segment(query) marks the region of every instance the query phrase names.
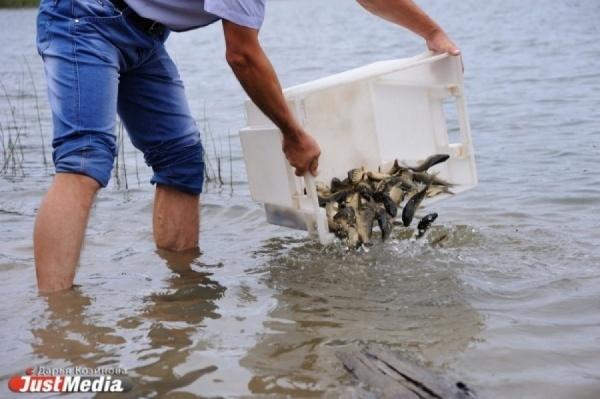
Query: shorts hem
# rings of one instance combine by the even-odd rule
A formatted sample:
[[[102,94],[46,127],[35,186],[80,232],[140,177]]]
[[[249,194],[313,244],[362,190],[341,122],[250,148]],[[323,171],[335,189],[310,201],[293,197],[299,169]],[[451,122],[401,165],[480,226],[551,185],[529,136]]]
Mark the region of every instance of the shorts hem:
[[[188,186],[183,185],[170,181],[154,177],[150,180],[151,184],[156,186],[161,185],[171,187],[179,191],[185,192],[185,193],[194,195],[198,195],[202,194],[203,190],[203,182],[199,188],[191,188]]]
[[[107,185],[109,181],[109,179],[104,180],[104,179],[98,177],[94,174],[87,171],[78,170],[74,170],[61,168],[59,170],[58,167],[55,171],[56,174],[74,174],[83,175],[92,179],[96,181],[101,187],[101,188],[105,188]]]

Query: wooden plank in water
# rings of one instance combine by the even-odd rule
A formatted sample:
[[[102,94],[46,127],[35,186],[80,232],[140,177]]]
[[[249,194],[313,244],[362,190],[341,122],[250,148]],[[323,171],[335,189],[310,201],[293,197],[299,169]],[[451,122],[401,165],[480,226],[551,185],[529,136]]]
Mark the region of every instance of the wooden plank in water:
[[[369,345],[363,348],[345,352],[338,352],[337,356],[343,363],[346,369],[362,382],[374,389],[379,398],[388,399],[470,399],[476,398],[475,393],[462,382],[455,382],[445,376],[440,375],[424,368],[404,358],[399,354],[380,345]]]

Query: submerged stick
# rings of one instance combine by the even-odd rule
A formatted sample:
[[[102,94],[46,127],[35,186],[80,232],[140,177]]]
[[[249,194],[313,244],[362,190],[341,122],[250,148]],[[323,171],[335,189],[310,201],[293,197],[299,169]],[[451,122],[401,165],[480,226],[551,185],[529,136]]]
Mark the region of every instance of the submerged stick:
[[[363,348],[344,352],[339,352],[335,355],[341,360],[345,368],[363,383],[374,389],[377,398],[428,399],[472,399],[478,396],[463,382],[453,380],[445,376],[435,373],[404,358],[399,354],[381,345],[369,345]]]

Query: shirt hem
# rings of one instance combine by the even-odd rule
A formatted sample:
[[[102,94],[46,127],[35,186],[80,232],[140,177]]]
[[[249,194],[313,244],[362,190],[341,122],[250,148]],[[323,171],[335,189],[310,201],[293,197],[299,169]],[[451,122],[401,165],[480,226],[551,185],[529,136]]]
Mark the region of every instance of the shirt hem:
[[[244,14],[239,13],[229,10],[218,7],[213,7],[205,5],[205,11],[206,11],[216,16],[236,24],[253,29],[259,30],[262,26],[263,20],[261,17],[255,17]]]

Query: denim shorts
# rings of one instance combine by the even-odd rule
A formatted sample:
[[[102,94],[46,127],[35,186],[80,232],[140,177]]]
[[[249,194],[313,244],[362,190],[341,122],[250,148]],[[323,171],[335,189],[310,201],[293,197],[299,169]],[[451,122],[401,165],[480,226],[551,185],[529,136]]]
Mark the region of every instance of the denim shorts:
[[[191,114],[177,68],[163,46],[169,32],[164,30],[154,34],[143,31],[132,20],[130,9],[118,10],[107,0],[41,0],[37,21],[37,49],[43,60],[53,120],[53,159],[57,173],[74,173],[88,175],[104,187],[108,184],[117,150],[115,133],[116,117],[118,113],[135,147],[143,152],[146,163],[153,168],[152,183],[168,185],[186,192],[197,194],[202,191],[204,170],[203,151],[199,131]]]

